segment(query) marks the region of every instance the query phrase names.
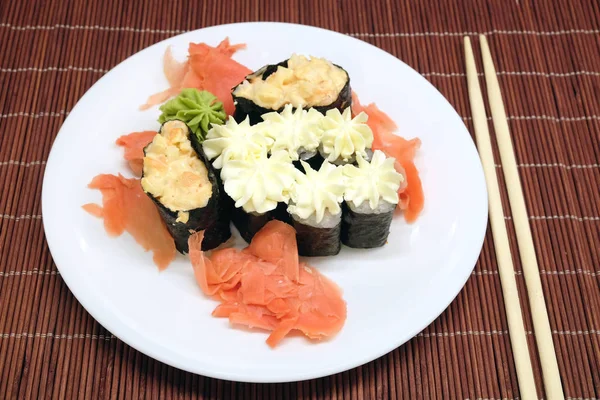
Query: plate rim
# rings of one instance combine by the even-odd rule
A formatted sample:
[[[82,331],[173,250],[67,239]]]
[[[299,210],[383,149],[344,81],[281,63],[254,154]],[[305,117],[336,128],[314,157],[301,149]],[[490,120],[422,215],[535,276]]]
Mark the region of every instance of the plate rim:
[[[63,274],[54,256],[56,252],[56,243],[49,234],[51,230],[44,215],[50,212],[47,208],[48,191],[47,178],[56,157],[55,145],[64,129],[64,125],[81,104],[90,94],[96,86],[101,84],[113,71],[131,59],[155,47],[159,47],[183,35],[194,34],[202,35],[204,31],[216,28],[245,25],[277,25],[285,27],[316,29],[328,34],[350,38],[358,41],[393,57],[414,73],[420,79],[431,88],[435,90],[444,102],[448,104],[456,115],[460,117],[456,109],[441,92],[418,72],[399,58],[379,47],[347,34],[315,26],[302,24],[272,21],[252,21],[213,25],[180,33],[161,40],[129,56],[109,70],[90,87],[76,103],[63,122],[52,144],[44,172],[41,193],[42,221],[45,236],[52,259],[63,280],[75,298],[87,312],[105,329],[124,343],[145,355],[166,364],[179,369],[212,378],[251,383],[280,383],[302,381],[319,378],[346,371],[363,365],[379,358],[405,344],[427,327],[445,311],[463,289],[472,272],[481,253],[487,230],[487,222],[489,215],[487,188],[480,159],[478,158],[477,169],[483,182],[483,196],[486,202],[482,202],[485,218],[482,218],[482,227],[479,232],[476,248],[468,262],[471,266],[460,281],[461,283],[448,301],[439,302],[440,311],[431,316],[422,327],[415,327],[406,335],[407,339],[395,340],[378,352],[371,352],[370,356],[357,363],[321,369],[314,373],[297,374],[293,377],[282,379],[272,379],[268,377],[260,377],[196,369],[191,369],[160,353],[150,346],[139,345],[140,338],[132,337],[126,332],[127,328],[122,329],[114,323],[102,313],[97,311],[86,296],[82,296],[73,276]],[[469,134],[468,128],[461,119],[465,132]],[[473,149],[477,153],[475,142],[471,141]]]

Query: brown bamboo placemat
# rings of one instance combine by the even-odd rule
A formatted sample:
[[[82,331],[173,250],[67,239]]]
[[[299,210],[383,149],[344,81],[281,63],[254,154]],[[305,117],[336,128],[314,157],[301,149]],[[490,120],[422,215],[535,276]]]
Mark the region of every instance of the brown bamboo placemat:
[[[173,34],[217,24],[256,20],[286,21],[318,26],[350,34],[392,53],[423,74],[451,101],[472,131],[461,38],[466,34],[487,33],[503,92],[528,207],[562,380],[566,397],[576,399],[599,399],[600,395],[600,3],[596,1],[466,1],[422,2],[402,0],[183,1],[179,0],[138,2],[117,0],[42,1],[3,1],[0,7],[0,398],[236,398],[269,399],[292,398],[331,399],[422,398],[515,399],[519,394],[492,239],[489,233],[475,271],[457,298],[433,324],[404,346],[369,364],[338,375],[305,382],[270,385],[225,382],[183,372],[150,359],[119,341],[90,317],[65,286],[49,253],[42,228],[40,192],[45,163],[54,138],[67,114],[88,88],[113,66],[138,51]],[[539,397],[544,395],[520,263],[516,256],[515,263]],[[506,215],[514,255],[518,254],[510,213]]]

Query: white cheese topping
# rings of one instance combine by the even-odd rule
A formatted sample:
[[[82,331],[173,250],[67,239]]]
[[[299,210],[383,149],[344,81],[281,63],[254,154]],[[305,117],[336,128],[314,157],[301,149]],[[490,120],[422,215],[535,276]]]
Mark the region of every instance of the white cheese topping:
[[[344,178],[342,167],[336,167],[325,160],[318,171],[313,170],[308,163],[301,161],[306,174],[299,174],[296,184],[292,193],[292,203],[288,207],[288,211],[305,220],[314,215],[317,223],[321,223],[327,211],[332,215],[338,215],[341,211],[340,203],[342,202],[345,189]]]
[[[341,114],[339,110],[335,109],[328,110],[321,124],[324,130],[322,140],[322,149],[326,156],[328,161],[332,162],[338,160],[348,161],[353,160],[358,155],[365,157],[367,148],[371,148],[373,140],[373,134],[371,129],[366,123],[368,119],[368,115],[362,112],[352,119],[350,106]]]
[[[259,157],[264,152],[270,149],[273,140],[262,135],[258,130],[257,126],[250,126],[249,118],[238,124],[231,115],[225,125],[215,125],[208,131],[206,139],[203,143],[203,149],[206,155],[210,160],[214,160],[212,165],[219,170],[231,160],[246,160]]]
[[[236,207],[242,207],[247,213],[254,212],[261,214],[275,209],[278,202],[289,202],[290,192],[300,172],[295,168],[287,152],[283,151],[276,151],[268,158],[266,152],[256,158],[248,158],[244,160],[233,159],[226,163],[221,172],[221,176],[224,182],[225,191],[235,202]]]
[[[206,206],[212,194],[212,185],[208,178],[208,172],[207,168],[194,151],[187,135],[189,131],[185,123],[175,120],[164,123],[160,133],[156,135],[148,146],[143,161],[143,168],[144,176],[141,181],[142,186],[146,192],[150,193],[166,207],[173,211],[186,211]],[[186,222],[188,217],[185,213],[180,213],[177,221]]]
[[[365,161],[361,155],[357,156],[358,167],[349,164],[342,167],[344,175],[347,177],[347,185],[344,197],[347,202],[352,202],[355,207],[359,207],[363,202],[368,201],[370,208],[374,210],[378,208],[381,200],[391,204],[397,204],[399,200],[397,191],[404,180],[404,176],[397,172],[394,167],[395,159],[386,157],[382,151],[376,149],[370,162]]]
[[[265,136],[273,139],[272,151],[282,150],[286,150],[289,154],[292,160],[298,160],[298,151],[301,150],[312,152],[316,151],[319,146],[322,132],[321,123],[323,115],[314,109],[306,110],[299,108],[293,111],[293,105],[287,104],[281,113],[272,112],[261,115],[264,121],[256,126]]]

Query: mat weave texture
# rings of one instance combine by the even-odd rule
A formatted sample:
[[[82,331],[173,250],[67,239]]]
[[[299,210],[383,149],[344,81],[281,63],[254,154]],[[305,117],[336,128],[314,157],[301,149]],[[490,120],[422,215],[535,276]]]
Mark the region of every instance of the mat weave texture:
[[[111,0],[0,1],[0,399],[47,398],[316,399],[479,399],[514,399],[520,397],[491,233],[489,231],[477,266],[461,293],[438,319],[405,345],[375,361],[345,373],[306,382],[270,385],[227,382],[186,373],[148,358],[118,340],[90,317],[66,287],[49,253],[43,231],[40,196],[45,164],[53,141],[67,114],[79,99],[103,74],[135,52],[177,33],[223,23],[262,20],[295,22],[323,27],[351,35],[386,50],[419,71],[449,99],[472,131],[461,37],[486,33],[499,75],[528,209],[566,398],[595,399],[600,397],[600,7],[599,1],[451,1],[433,2],[401,0],[182,1],[146,2]],[[539,397],[544,398],[541,372],[501,167],[497,165]],[[473,36],[479,71],[483,71],[477,39]]]

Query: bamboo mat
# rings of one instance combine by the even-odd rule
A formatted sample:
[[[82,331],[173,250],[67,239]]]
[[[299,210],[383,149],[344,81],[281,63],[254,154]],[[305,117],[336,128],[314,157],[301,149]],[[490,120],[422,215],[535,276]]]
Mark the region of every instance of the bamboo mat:
[[[462,46],[463,34],[487,33],[499,75],[527,203],[566,398],[595,399],[600,397],[600,6],[597,1],[446,1],[442,4],[404,0],[372,1],[368,0],[214,1],[129,2],[120,0],[0,1],[0,398],[118,398],[384,399],[388,398],[475,399],[516,399],[519,393],[492,239],[489,231],[474,273],[452,305],[433,323],[404,346],[369,364],[335,376],[299,383],[268,385],[225,382],[187,373],[148,358],[119,341],[88,315],[64,284],[49,253],[43,234],[40,193],[45,163],[54,138],[69,111],[90,86],[116,64],[145,47],[174,34],[216,24],[256,20],[276,20],[314,25],[346,33],[385,49],[418,70],[450,100],[472,131]],[[519,257],[514,261],[539,397],[545,397]],[[506,208],[513,256],[518,254],[512,221]],[[500,165],[498,168],[504,202],[508,204]]]

